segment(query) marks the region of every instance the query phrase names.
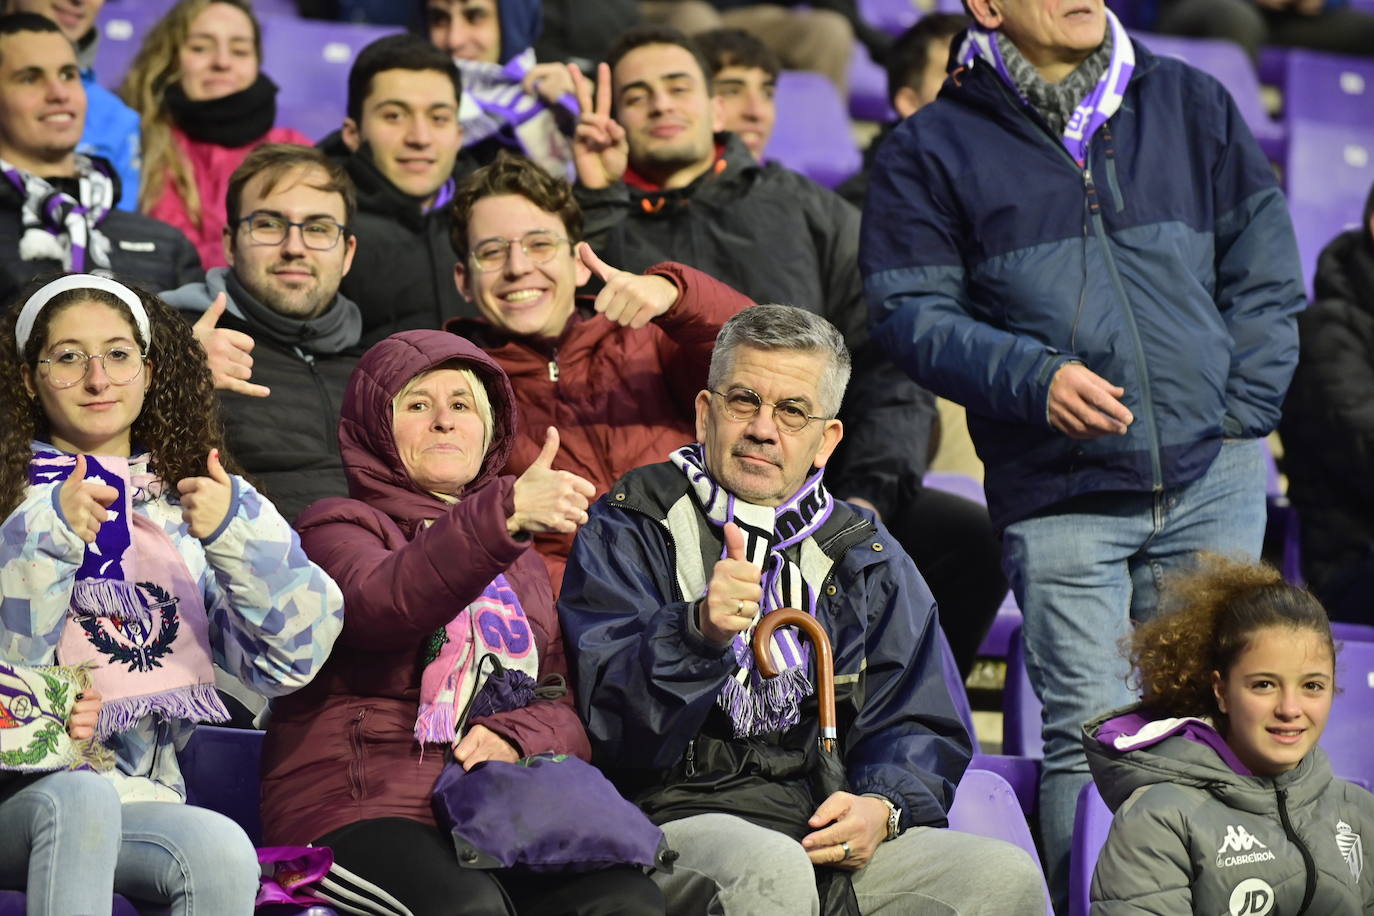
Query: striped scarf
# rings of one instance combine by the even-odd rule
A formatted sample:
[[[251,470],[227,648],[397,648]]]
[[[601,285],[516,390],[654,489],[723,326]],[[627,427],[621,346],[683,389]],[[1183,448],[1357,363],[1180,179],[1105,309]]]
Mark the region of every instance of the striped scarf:
[[[117,202],[114,180],[85,155],[76,154],[77,198],[54,188],[46,179],[21,170],[0,159],[0,171],[13,187],[24,196],[21,212],[23,234],[20,241],[19,252],[23,260],[58,260],[64,271],[89,272],[94,268],[110,268],[110,242],[98,227]]]
[[[763,595],[759,616],[783,607],[793,607],[815,616],[818,593],[835,562],[818,547],[813,536],[831,516],[835,502],[822,483],[823,471],[817,469],[790,499],[775,508],[747,503],[721,487],[706,469],[701,444],[693,443],[672,454],[669,459],[688,477],[695,510],[690,518],[682,511],[669,512],[668,524],[679,550],[678,576],[684,597],[690,599],[704,595],[709,573],[701,562],[683,555],[700,543],[695,531],[677,531],[673,526],[696,525],[702,515],[718,529],[733,521],[744,535],[747,559],[762,570]],[[778,677],[765,679],[756,669],[751,643],[754,625],[733,639],[732,650],[738,668],[723,686],[717,702],[733,721],[736,736],[743,737],[788,727],[800,721],[800,701],[813,691],[808,675],[810,653],[792,626],[775,630],[771,650]]]

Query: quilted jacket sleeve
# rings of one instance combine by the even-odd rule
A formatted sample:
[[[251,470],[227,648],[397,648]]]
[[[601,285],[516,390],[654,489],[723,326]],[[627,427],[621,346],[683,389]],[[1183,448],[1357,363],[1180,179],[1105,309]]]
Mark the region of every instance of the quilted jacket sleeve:
[[[75,575],[84,555],[84,544],[62,517],[57,500],[60,483],[51,483],[26,488],[22,502],[0,525],[0,544],[3,548],[0,564],[0,657],[22,663],[39,664],[52,662],[70,600]]]

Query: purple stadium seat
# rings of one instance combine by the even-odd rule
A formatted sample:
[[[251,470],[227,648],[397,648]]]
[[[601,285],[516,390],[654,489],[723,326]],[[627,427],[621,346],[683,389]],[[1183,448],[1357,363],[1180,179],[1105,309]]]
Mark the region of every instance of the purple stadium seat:
[[[1271,161],[1282,162],[1285,149],[1285,128],[1269,117],[1263,105],[1257,74],[1250,60],[1239,46],[1229,41],[1137,33],[1132,35],[1156,55],[1175,57],[1217,78],[1231,94],[1242,116]]]
[[[887,96],[886,75],[882,67],[874,62],[865,45],[855,42],[849,73],[849,113],[854,119],[879,122],[895,120],[896,114],[889,104]]]
[[[219,812],[240,824],[255,844],[261,843],[261,824],[259,812],[259,767],[264,731],[201,725],[196,729],[191,739],[178,755],[188,794],[188,802]]]
[[[277,125],[295,128],[316,142],[339,128],[346,114],[347,78],[352,62],[361,49],[378,38],[396,32],[396,28],[310,20],[279,16],[263,16],[263,70],[275,78],[281,89],[277,99]]]
[[[1043,741],[1041,733],[1042,707],[1032,688],[1025,666],[1023,637],[1019,625],[1010,638],[1006,675],[1003,693],[1003,754],[1040,760],[1043,756]]]
[[[941,472],[931,471],[926,473],[923,479],[923,485],[929,487],[958,495],[982,505],[987,504],[983,484],[968,475],[954,472]]]
[[[1374,788],[1374,755],[1370,754],[1370,733],[1374,726],[1374,642],[1348,640],[1338,647],[1336,682],[1338,689],[1334,696],[1330,717],[1320,743],[1330,758],[1335,775]]]
[[[969,769],[978,769],[993,772],[1005,779],[1015,792],[1026,820],[1032,823],[1038,812],[1038,790],[1041,773],[1042,762],[1031,758],[975,753],[969,764]]]
[[[921,13],[914,0],[858,0],[858,10],[862,19],[869,24],[893,35],[899,35],[916,22],[920,17]]]
[[[174,0],[109,0],[97,16],[96,25],[101,34],[93,67],[101,84],[111,90],[117,89],[148,31],[173,4]]]
[[[1332,622],[1333,635],[1338,644],[1345,642],[1363,642],[1374,643],[1374,626],[1352,623]]]
[[[1100,852],[1106,840],[1114,816],[1103,801],[1094,783],[1090,782],[1080,791],[1076,810],[1073,843],[1070,853],[1070,865],[1069,916],[1088,916],[1090,907],[1090,889],[1093,872]]]
[[[1289,205],[1297,237],[1304,278],[1310,291],[1319,252],[1337,235],[1360,224],[1363,205],[1374,179],[1374,122],[1335,124],[1299,120],[1291,124],[1286,174]]]
[[[777,124],[766,151],[766,158],[799,172],[831,189],[860,169],[861,156],[854,140],[845,106],[833,84],[820,74],[807,71],[785,71],[780,74],[776,92]]]
[[[1039,861],[1031,833],[1012,787],[997,773],[971,768],[966,770],[957,788],[954,801],[949,812],[949,828],[963,832],[1003,840],[1018,846],[1027,852],[1034,861]],[[1051,913],[1049,897],[1046,889],[1046,914]]]
[[[1288,52],[1284,61],[1285,119],[1290,124],[1295,121],[1369,125],[1374,122],[1374,59],[1333,55],[1305,50],[1293,49]]]
[[[947,640],[940,638],[942,658],[942,673],[956,710],[972,741],[973,750],[976,754],[979,750],[979,743],[974,725],[971,706],[964,683]]]

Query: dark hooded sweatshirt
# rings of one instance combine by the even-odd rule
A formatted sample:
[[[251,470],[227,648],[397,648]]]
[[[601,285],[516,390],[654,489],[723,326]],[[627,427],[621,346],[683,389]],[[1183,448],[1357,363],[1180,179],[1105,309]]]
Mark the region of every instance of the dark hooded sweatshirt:
[[[567,671],[546,569],[527,539],[513,539],[505,526],[513,507],[513,478],[497,476],[509,457],[516,425],[513,391],[498,365],[464,338],[442,331],[412,331],[394,336],[369,350],[354,372],[343,404],[339,440],[352,499],[326,499],[311,507],[296,521],[305,551],[338,582],[345,599],[345,627],[328,661],[310,685],[276,704],[263,755],[262,810],[268,844],[304,844],[353,822],[382,817],[403,817],[432,825],[430,791],[449,754],[444,746],[421,747],[412,735],[418,710],[423,650],[432,636],[474,600],[500,572],[516,592],[534,635],[541,677]],[[392,434],[392,399],[415,376],[456,358],[469,364],[485,384],[493,412],[492,439],[476,477],[453,506],[418,488],[405,471]],[[500,734],[526,755],[551,751],[589,758],[589,743],[570,696],[557,700],[539,700],[521,709],[473,720]]]

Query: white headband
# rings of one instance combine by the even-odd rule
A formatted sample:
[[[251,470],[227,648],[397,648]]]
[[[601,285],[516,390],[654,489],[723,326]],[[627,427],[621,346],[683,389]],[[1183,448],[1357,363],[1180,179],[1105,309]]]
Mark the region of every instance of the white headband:
[[[21,357],[32,331],[36,319],[44,307],[59,294],[72,290],[83,289],[98,289],[114,296],[129,307],[146,349],[151,348],[152,340],[149,318],[141,300],[131,289],[111,279],[92,274],[71,274],[57,279],[45,285],[27,300],[18,317],[15,330],[16,340]]]

